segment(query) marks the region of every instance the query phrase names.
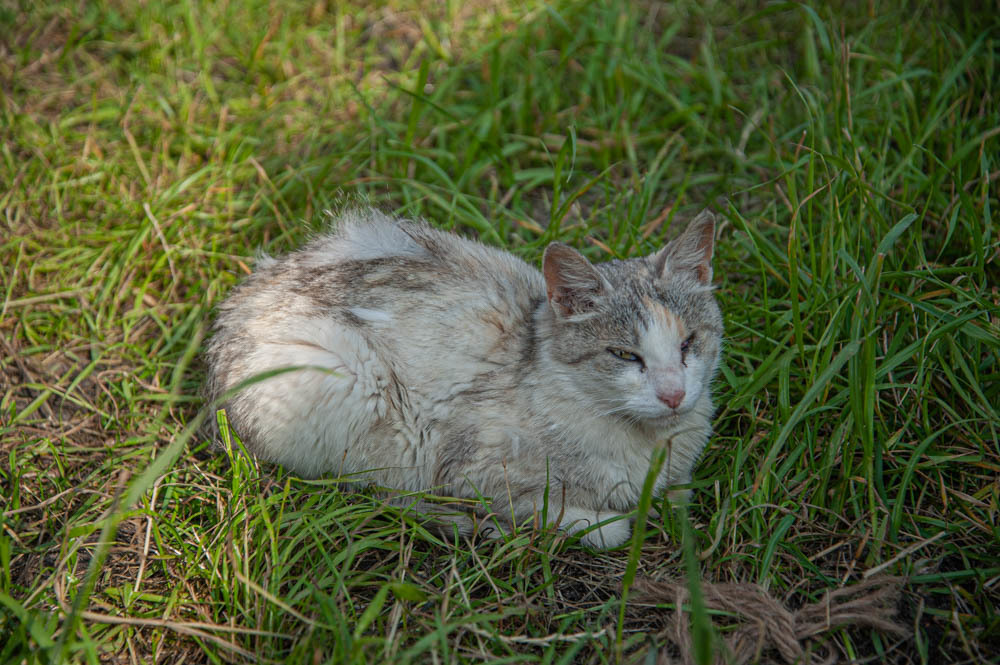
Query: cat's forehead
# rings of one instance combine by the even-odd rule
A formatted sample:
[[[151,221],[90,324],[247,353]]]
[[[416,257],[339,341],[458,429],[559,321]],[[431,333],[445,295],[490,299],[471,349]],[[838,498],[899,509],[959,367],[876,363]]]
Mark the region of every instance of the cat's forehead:
[[[641,298],[642,309],[645,314],[643,321],[646,331],[654,333],[659,336],[684,338],[687,334],[687,325],[679,314],[663,302],[651,296],[645,296]]]
[[[613,286],[621,287],[629,283],[652,283],[655,279],[655,272],[653,264],[649,257],[641,257],[628,259],[614,259],[596,264],[596,267]]]
[[[713,321],[701,319],[711,319],[714,302],[710,289],[682,276],[669,276],[665,279],[658,276],[651,260],[644,258],[611,261],[597,265],[611,287],[609,298],[614,303],[613,309],[623,313],[628,311],[629,317],[621,317],[623,325],[626,321],[646,330],[654,329],[678,334],[703,323],[713,325]]]
[[[652,265],[645,257],[625,260],[614,260],[596,265],[611,288],[610,297],[625,301],[630,301],[633,306],[641,307],[651,302],[660,301],[663,305],[668,305],[666,299],[668,291],[657,277]]]

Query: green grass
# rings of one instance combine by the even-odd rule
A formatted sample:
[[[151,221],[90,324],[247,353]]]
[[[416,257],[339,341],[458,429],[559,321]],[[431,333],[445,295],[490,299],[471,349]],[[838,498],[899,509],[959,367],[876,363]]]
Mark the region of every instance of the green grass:
[[[902,638],[859,627],[826,634],[827,647],[841,657],[905,663],[986,662],[1000,652],[1000,261],[1000,21],[963,3],[843,3],[843,7],[727,2],[627,3],[421,2],[170,2],[0,2],[0,544],[0,662],[546,662],[651,662],[670,637],[662,629],[673,602],[637,602],[621,589],[640,579],[756,582],[793,608],[877,573],[905,576],[898,614],[912,634]],[[200,351],[215,305],[240,278],[258,246],[281,253],[323,226],[322,211],[356,197],[497,244],[535,262],[550,240],[570,241],[595,260],[648,253],[705,205],[722,212],[715,277],[728,331],[715,434],[695,477],[689,522],[665,509],[630,547],[597,554],[558,534],[525,532],[507,542],[447,542],[370,493],[347,494],[210,450],[204,438],[183,433],[199,414]],[[733,628],[694,593],[694,627],[702,645]]]

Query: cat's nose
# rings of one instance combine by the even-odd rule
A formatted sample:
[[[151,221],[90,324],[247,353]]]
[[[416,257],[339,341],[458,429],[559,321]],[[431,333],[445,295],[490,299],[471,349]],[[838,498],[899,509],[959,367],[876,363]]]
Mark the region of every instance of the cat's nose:
[[[659,400],[671,408],[676,409],[682,402],[686,394],[683,389],[675,389],[669,390],[657,391],[656,395]]]

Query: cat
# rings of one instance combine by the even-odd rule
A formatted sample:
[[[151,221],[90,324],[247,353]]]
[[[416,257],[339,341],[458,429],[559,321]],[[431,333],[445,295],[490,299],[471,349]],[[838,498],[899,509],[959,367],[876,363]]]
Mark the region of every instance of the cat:
[[[652,256],[592,264],[569,245],[553,242],[545,249],[541,272],[505,251],[369,208],[343,212],[329,231],[281,259],[261,255],[253,273],[221,303],[207,349],[207,398],[217,400],[243,382],[244,387],[224,401],[229,421],[251,452],[303,476],[356,474],[384,488],[492,501],[492,523],[505,529],[540,515],[547,491],[547,519],[572,533],[587,529],[580,541],[594,548],[616,547],[630,538],[631,525],[624,515],[635,508],[656,447],[667,447],[666,462],[656,481],[656,492],[687,482],[711,431],[711,386],[719,361],[723,320],[711,287],[715,220],[707,210],[693,220],[678,237]],[[456,519],[464,532],[474,531],[480,512]],[[246,385],[253,376],[269,372],[269,378]],[[671,499],[686,499],[685,490],[674,490]]]

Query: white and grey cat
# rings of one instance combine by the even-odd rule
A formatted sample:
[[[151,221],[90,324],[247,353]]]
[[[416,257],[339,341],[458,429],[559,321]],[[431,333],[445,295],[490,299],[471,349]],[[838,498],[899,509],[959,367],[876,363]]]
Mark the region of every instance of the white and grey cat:
[[[722,318],[711,288],[715,219],[708,211],[695,218],[681,235],[652,256],[593,264],[568,245],[553,242],[544,253],[542,273],[509,253],[415,222],[393,218],[368,208],[340,215],[329,232],[281,259],[261,257],[253,274],[222,303],[207,352],[209,398],[216,398],[255,375],[282,368],[300,367],[249,385],[225,402],[230,422],[252,452],[305,476],[358,473],[382,487],[448,496],[491,499],[493,515],[508,526],[540,514],[548,483],[548,519],[573,532],[599,524],[582,537],[589,546],[614,547],[629,539],[630,521],[613,519],[635,509],[654,449],[665,446],[668,454],[656,490],[687,482],[710,433],[713,408],[710,388],[719,360]],[[476,515],[458,520],[471,527]]]

